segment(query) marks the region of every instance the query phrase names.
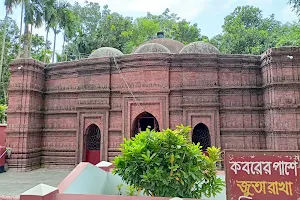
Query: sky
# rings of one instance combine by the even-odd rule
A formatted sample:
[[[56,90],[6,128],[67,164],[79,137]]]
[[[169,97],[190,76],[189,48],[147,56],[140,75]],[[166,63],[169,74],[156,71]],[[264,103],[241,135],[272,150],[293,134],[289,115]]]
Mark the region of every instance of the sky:
[[[222,26],[224,22],[224,18],[232,12],[237,6],[250,5],[260,8],[263,12],[264,18],[274,13],[276,19],[283,22],[291,22],[297,20],[297,17],[291,9],[289,5],[287,4],[288,0],[146,0],[89,0],[92,2],[97,2],[102,6],[107,4],[110,9],[114,12],[117,12],[125,16],[137,17],[141,16],[145,16],[147,12],[151,12],[153,14],[161,14],[168,7],[172,13],[176,13],[180,17],[193,23],[197,23],[201,30],[201,34],[209,37],[210,38],[222,32]],[[19,25],[20,23],[20,8],[16,8],[11,17],[16,20]],[[5,11],[4,4],[4,0],[0,0],[0,19],[4,19]],[[44,27],[34,30],[34,33],[45,36]],[[61,34],[58,38],[57,52],[61,50],[62,37]],[[86,0],[76,0],[83,5]],[[53,34],[50,34],[49,38],[53,38]],[[68,1],[72,3],[74,1],[70,0]]]

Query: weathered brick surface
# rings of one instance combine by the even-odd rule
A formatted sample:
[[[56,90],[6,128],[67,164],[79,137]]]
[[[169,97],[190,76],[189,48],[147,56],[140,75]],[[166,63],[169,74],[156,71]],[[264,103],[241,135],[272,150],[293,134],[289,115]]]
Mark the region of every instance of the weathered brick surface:
[[[118,149],[124,137],[131,137],[135,120],[140,113],[147,111],[157,118],[160,130],[181,124],[189,125],[193,128],[199,123],[204,123],[209,129],[212,145],[220,146],[224,149],[300,149],[300,53],[299,48],[274,48],[265,52],[262,56],[240,55],[160,54],[144,54],[128,55],[116,58],[117,67],[113,58],[97,58],[53,64],[46,67],[41,63],[30,59],[26,60],[15,60],[11,66],[11,76],[9,92],[9,104],[7,134],[7,145],[13,148],[13,156],[8,162],[11,167],[21,170],[33,169],[42,165],[55,167],[73,165],[84,160],[84,137],[87,127],[94,122],[101,130],[101,159],[110,161],[120,153]],[[127,86],[134,95],[134,99]],[[287,56],[293,56],[292,60]],[[120,76],[118,69],[122,71]]]

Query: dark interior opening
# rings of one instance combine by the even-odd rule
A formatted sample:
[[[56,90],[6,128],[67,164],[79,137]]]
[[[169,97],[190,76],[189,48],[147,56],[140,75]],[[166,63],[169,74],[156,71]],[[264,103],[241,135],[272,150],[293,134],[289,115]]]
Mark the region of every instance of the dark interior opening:
[[[100,150],[100,142],[101,136],[99,127],[94,124],[91,124],[87,129],[86,140],[86,144],[87,150]]]
[[[140,118],[140,127],[141,131],[145,131],[148,126],[151,130],[152,129],[154,128],[154,120],[155,120],[154,118],[146,117],[144,118]]]
[[[157,121],[155,117],[151,114],[147,112],[144,112],[139,115],[139,117],[138,115],[134,121],[133,126],[132,132],[132,136],[133,136],[138,133],[142,131],[145,131],[148,127],[152,130],[153,129],[157,131],[159,131],[159,126]]]
[[[208,147],[211,147],[211,140],[208,127],[204,124],[202,123],[200,123],[196,125],[193,131],[192,138],[192,142],[196,144],[199,143],[200,143],[200,146],[202,146],[202,150],[205,151],[206,151]]]

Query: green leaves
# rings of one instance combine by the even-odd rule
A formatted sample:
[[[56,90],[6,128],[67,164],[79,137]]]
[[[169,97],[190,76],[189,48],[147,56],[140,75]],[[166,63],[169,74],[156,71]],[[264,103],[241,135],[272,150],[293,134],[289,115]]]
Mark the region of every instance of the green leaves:
[[[213,147],[208,149],[209,157],[204,155],[199,148],[199,145],[193,144],[190,140],[190,133],[191,128],[182,125],[173,130],[167,129],[162,132],[158,132],[147,130],[128,140],[124,139],[124,144],[121,145],[121,155],[116,157],[113,162],[115,166],[114,173],[120,175],[127,184],[134,187],[143,189],[146,194],[152,196],[194,198],[201,198],[204,194],[208,197],[213,196],[220,192],[224,185],[223,181],[216,176],[216,164],[220,159],[220,149]]]
[[[1,105],[0,103],[0,123],[6,123],[6,119],[7,115],[6,114],[6,110],[8,109],[7,105]]]
[[[229,15],[225,19],[223,27],[222,25],[223,30],[222,34],[220,34],[211,39],[211,43],[215,45],[220,51],[224,53],[235,54],[255,54],[259,55],[265,51],[269,48],[275,46],[280,36],[279,30],[282,28],[282,24],[278,21],[276,21],[274,15],[272,15],[266,18],[263,18],[262,11],[258,8],[251,6],[244,6],[242,7],[238,7]]]
[[[289,0],[288,2],[291,6],[293,10],[293,12],[294,10],[299,17],[300,14],[300,1],[298,0]]]

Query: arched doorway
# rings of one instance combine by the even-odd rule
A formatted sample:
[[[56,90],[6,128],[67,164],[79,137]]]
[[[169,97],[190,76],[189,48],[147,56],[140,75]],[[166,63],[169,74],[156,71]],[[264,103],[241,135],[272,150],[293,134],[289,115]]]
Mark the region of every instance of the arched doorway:
[[[95,165],[99,163],[100,161],[100,150],[101,134],[100,130],[98,126],[94,124],[92,124],[86,129],[85,138],[85,161]]]
[[[192,137],[192,142],[196,144],[199,143],[200,143],[200,146],[202,146],[202,150],[205,151],[206,151],[208,147],[211,147],[211,140],[208,127],[204,124],[203,123],[199,123],[194,127]]]
[[[159,125],[157,119],[151,114],[147,112],[144,112],[142,113],[136,117],[133,123],[133,126],[131,135],[132,137],[136,135],[138,133],[142,131],[145,131],[147,127],[150,127],[150,129],[155,129],[153,130],[159,131]]]

